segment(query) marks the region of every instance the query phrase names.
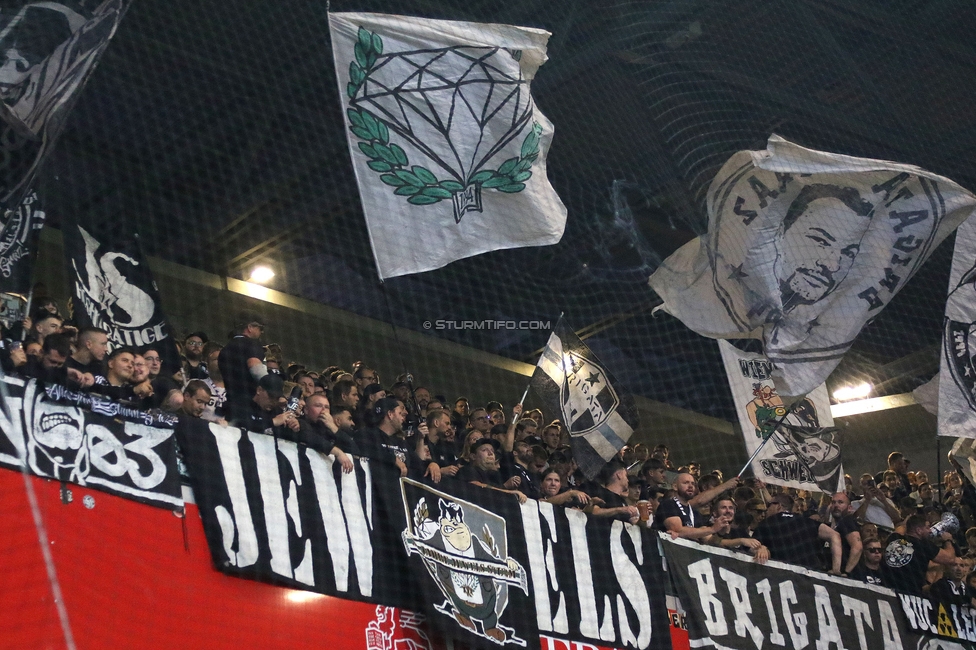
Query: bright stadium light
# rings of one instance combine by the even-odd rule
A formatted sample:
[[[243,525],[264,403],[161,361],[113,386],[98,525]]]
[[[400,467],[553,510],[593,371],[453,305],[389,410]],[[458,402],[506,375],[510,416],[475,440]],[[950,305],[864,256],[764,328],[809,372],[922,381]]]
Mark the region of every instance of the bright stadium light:
[[[249,281],[259,284],[265,284],[271,280],[275,275],[274,271],[270,268],[266,266],[257,266],[250,273]]]
[[[845,386],[833,392],[834,399],[841,401],[846,401],[865,398],[870,394],[872,387],[870,383],[863,383],[853,386]]]
[[[294,590],[289,590],[285,595],[285,597],[288,601],[296,603],[305,603],[325,597],[321,594],[306,591]]]

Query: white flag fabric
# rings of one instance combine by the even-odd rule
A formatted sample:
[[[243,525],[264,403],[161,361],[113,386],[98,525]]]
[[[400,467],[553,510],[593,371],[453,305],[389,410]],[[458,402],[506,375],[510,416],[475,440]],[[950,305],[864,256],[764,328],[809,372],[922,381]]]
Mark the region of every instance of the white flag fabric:
[[[440,268],[453,261],[493,250],[558,243],[565,228],[567,210],[547,180],[546,157],[553,135],[552,123],[537,109],[529,88],[536,71],[547,60],[546,47],[550,34],[541,29],[363,13],[330,13],[330,30],[348,141],[371,242],[381,279]]]
[[[912,395],[917,403],[930,413],[937,416],[939,412],[940,375],[936,374],[931,380],[919,386],[912,391]]]
[[[772,379],[773,364],[761,354],[743,352],[725,341],[719,340],[719,347],[732,393],[747,452],[751,456],[766,439],[773,436],[750,465],[755,476],[767,483],[802,489],[832,493],[844,489],[840,448],[833,431],[822,429],[834,426],[826,386],[822,383],[789,410],[777,392]],[[778,429],[776,424],[782,417],[784,422]]]
[[[945,312],[943,342],[943,353],[939,381],[938,434],[945,436],[976,438],[976,219],[970,219],[958,229],[950,275],[949,292]]]
[[[951,181],[913,166],[821,152],[803,148],[773,134],[764,151],[741,151],[732,156],[713,180],[707,194],[708,232],[672,254],[650,278],[650,284],[663,300],[663,309],[700,334],[714,338],[763,338],[765,352],[774,365],[773,375],[779,393],[785,397],[804,396],[823,382],[840,361],[865,323],[876,316],[922,265],[934,248],[974,211],[976,196]]]
[[[976,443],[971,436],[957,438],[950,452],[950,457],[956,460],[960,465],[967,479],[972,483],[976,483]]]

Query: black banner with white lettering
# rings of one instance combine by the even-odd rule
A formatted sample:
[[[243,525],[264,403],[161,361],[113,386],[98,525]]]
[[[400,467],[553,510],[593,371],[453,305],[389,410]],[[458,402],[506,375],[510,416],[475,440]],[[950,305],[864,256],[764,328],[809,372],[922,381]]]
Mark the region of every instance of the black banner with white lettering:
[[[691,647],[712,646],[731,649],[754,650],[765,645],[772,647],[858,648],[862,650],[909,648],[932,650],[962,650],[975,648],[965,640],[973,631],[973,619],[968,607],[936,603],[923,597],[897,593],[889,589],[811,571],[792,565],[773,561],[761,566],[748,556],[691,542],[663,537],[666,559],[685,614]]]
[[[178,440],[190,477],[215,566],[225,573],[332,595],[416,610],[418,603],[411,599],[415,591],[407,580],[406,559],[398,536],[403,527],[402,507],[390,512],[378,512],[374,507],[370,464],[358,460],[353,473],[343,473],[334,458],[290,441],[189,418],[176,427]],[[396,488],[398,476],[381,481]],[[378,473],[390,468],[376,466]]]
[[[409,523],[403,534],[403,544],[414,559],[411,568],[423,591],[429,623],[446,637],[458,639],[473,647],[536,647],[540,635],[583,643],[583,647],[670,648],[666,602],[660,586],[664,578],[655,537],[645,529],[532,500],[520,505],[512,495],[456,482],[446,485],[447,492],[405,479],[402,483],[403,507]]]
[[[480,648],[540,647],[540,634],[594,646],[661,650],[671,647],[667,611],[661,584],[664,579],[656,538],[645,529],[532,500],[520,505],[512,495],[449,480],[436,487],[402,479],[392,466],[358,459],[354,472],[346,475],[332,457],[275,437],[190,419],[177,426],[178,440],[188,468],[216,568],[232,575],[343,597],[428,612],[430,622],[446,636]]]
[[[173,428],[150,426],[136,418],[125,418],[83,409],[75,405],[59,403],[41,388],[38,383],[7,376],[3,380],[8,398],[0,412],[0,466],[20,470],[25,469],[35,475],[86,486],[160,507],[182,509],[183,503],[176,459]]]
[[[115,231],[95,234],[70,219],[64,219],[63,232],[68,277],[71,288],[75,322],[81,327],[97,327],[107,331],[111,348],[123,346],[144,350],[151,346],[156,348],[163,362],[164,374],[174,373],[180,368],[179,356],[166,319],[157,287],[147,262],[143,255],[136,239],[126,237]]]

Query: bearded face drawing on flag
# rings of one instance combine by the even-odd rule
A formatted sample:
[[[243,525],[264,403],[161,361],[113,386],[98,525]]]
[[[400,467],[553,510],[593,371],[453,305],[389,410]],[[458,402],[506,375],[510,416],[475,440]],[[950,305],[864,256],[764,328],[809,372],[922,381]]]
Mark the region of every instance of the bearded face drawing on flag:
[[[782,223],[781,234],[774,242],[776,253],[773,269],[779,286],[783,314],[790,313],[796,306],[813,304],[827,297],[845,279],[858,253],[865,222],[857,217],[868,217],[873,209],[872,204],[861,199],[860,193],[855,188],[821,184],[805,186],[788,209]]]
[[[713,180],[707,192],[708,232],[670,255],[648,280],[663,301],[661,308],[699,334],[718,339],[761,338],[764,356],[771,362],[778,391],[784,396],[802,397],[822,384],[847,352],[863,327],[885,307],[926,261],[936,246],[976,210],[976,196],[950,180],[912,165],[812,150],[789,142],[774,133],[762,151],[740,151],[731,156]]]

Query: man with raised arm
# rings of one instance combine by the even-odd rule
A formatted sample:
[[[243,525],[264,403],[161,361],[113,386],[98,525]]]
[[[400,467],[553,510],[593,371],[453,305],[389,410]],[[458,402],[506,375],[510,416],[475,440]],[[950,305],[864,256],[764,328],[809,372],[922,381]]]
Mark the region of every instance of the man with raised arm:
[[[687,539],[702,540],[727,528],[729,522],[721,519],[709,525],[704,517],[695,510],[698,505],[707,503],[726,491],[733,490],[739,486],[741,479],[736,477],[699,494],[696,479],[689,473],[681,473],[676,478],[672,486],[676,493],[673,498],[662,500],[655,514],[655,528],[668,532],[675,538],[679,537]]]

